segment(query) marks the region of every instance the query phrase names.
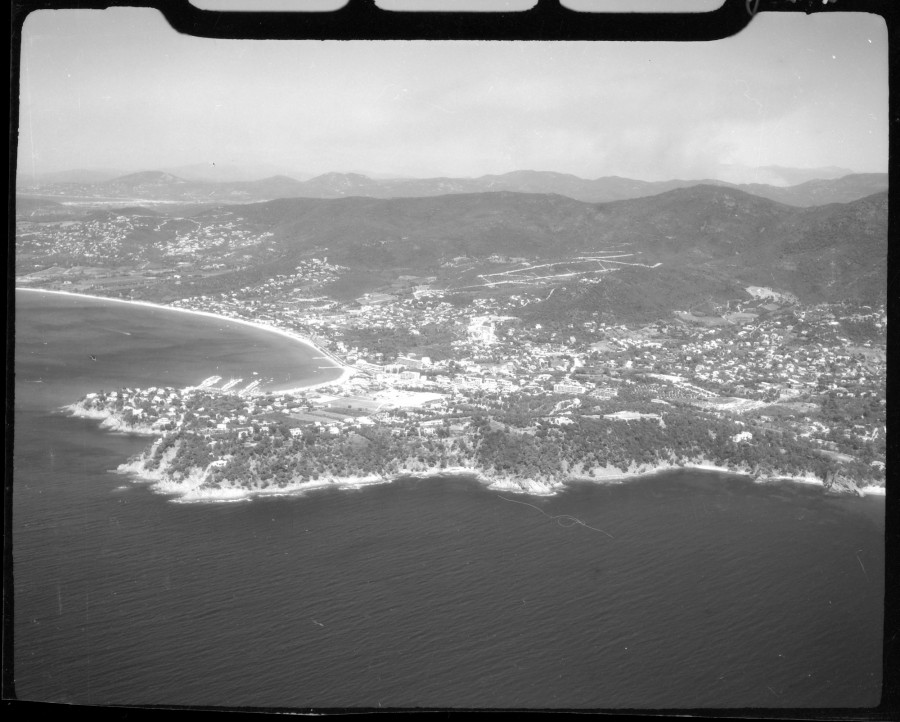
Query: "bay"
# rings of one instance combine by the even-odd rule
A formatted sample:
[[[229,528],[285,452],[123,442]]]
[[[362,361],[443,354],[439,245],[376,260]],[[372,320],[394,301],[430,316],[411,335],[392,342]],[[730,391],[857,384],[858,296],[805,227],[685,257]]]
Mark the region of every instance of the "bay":
[[[306,348],[279,337],[201,317],[111,303],[17,292],[13,522],[15,690],[21,699],[92,704],[151,704],[237,707],[646,708],[697,707],[857,707],[880,701],[884,578],[884,498],[832,498],[813,487],[791,484],[758,485],[742,477],[695,471],[671,472],[616,485],[576,484],[555,497],[540,499],[496,493],[469,479],[402,479],[390,485],[230,504],[177,504],[109,471],[145,445],[146,439],[102,432],[94,421],[61,416],[54,409],[98,388],[195,383],[212,373],[247,377],[247,372],[314,383],[327,372]]]

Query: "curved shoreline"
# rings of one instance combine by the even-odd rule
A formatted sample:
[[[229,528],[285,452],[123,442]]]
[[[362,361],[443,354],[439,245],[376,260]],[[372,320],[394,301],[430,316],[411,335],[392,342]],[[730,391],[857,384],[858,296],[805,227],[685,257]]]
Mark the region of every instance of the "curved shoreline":
[[[634,466],[626,471],[607,467],[594,469],[589,473],[570,472],[563,480],[537,479],[522,479],[484,471],[473,466],[412,468],[403,468],[391,476],[372,474],[362,476],[321,478],[315,481],[293,482],[284,487],[266,487],[231,485],[225,488],[198,488],[203,479],[193,478],[194,488],[154,474],[150,475],[129,463],[120,465],[118,472],[132,474],[135,481],[153,482],[153,489],[160,493],[179,496],[182,503],[197,501],[236,501],[261,496],[283,496],[298,495],[315,488],[359,488],[373,484],[387,484],[404,477],[430,478],[457,475],[471,475],[490,489],[536,496],[551,496],[572,482],[617,483],[669,471],[696,470],[747,477],[756,483],[786,481],[825,487],[823,480],[807,475],[794,476],[776,475],[757,479],[745,469],[733,469],[698,458],[694,463],[677,464],[663,463],[650,466]],[[271,325],[200,311],[151,303],[53,290],[15,287],[15,291],[27,291],[100,301],[123,303],[202,316],[222,322],[231,322],[283,336],[333,360],[341,370],[338,379],[285,389],[270,390],[270,393],[287,394],[323,387],[340,385],[353,376],[356,371],[300,335]],[[122,426],[115,423],[106,414],[79,409],[74,404],[63,408],[74,415],[101,421],[101,429],[151,435],[154,430]],[[886,491],[884,486],[858,487],[862,496],[884,496]]]
[[[697,471],[740,477],[756,484],[784,482],[825,487],[823,480],[809,475],[798,476],[778,475],[756,478],[745,470],[734,470],[702,460],[681,464],[659,464],[652,466],[634,466],[627,471],[609,467],[597,468],[590,473],[574,473],[563,479],[520,479],[467,464],[443,467],[417,465],[402,467],[389,475],[372,473],[346,476],[323,475],[316,479],[294,479],[283,486],[245,486],[232,482],[220,487],[203,487],[209,468],[194,467],[182,480],[173,480],[166,472],[167,458],[153,471],[144,468],[143,464],[147,457],[145,453],[120,465],[114,472],[130,476],[132,483],[149,484],[153,492],[168,496],[173,503],[211,503],[245,501],[263,497],[302,496],[308,492],[323,489],[356,490],[375,485],[390,484],[402,478],[437,479],[444,477],[469,477],[489,490],[528,496],[553,496],[575,483],[620,484],[674,471]],[[861,496],[885,496],[885,487],[860,487]]]
[[[341,372],[335,380],[275,390],[271,393],[283,393],[287,394],[321,387],[343,384],[354,375],[355,369],[348,366],[335,357],[329,352],[317,346],[310,340],[294,332],[257,322],[225,316],[206,311],[201,311],[158,304],[145,301],[139,301],[113,298],[63,291],[16,286],[14,291],[20,291],[60,295],[69,297],[134,305],[160,310],[185,313],[209,318],[224,322],[230,322],[243,325],[258,330],[270,332],[306,346],[310,350],[323,354],[336,363]]]

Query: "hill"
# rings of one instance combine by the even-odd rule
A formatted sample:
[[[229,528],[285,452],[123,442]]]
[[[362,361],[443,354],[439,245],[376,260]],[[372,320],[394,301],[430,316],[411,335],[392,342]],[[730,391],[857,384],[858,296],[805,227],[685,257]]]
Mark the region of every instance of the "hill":
[[[99,184],[125,174],[121,170],[101,169],[75,169],[64,171],[34,174],[19,170],[17,174],[17,186],[33,186],[38,187],[56,184]]]
[[[711,185],[733,188],[783,203],[802,207],[855,200],[887,189],[887,174],[853,174],[838,178],[817,179],[791,186],[781,186],[760,184],[736,185],[717,180],[673,180],[653,182],[610,176],[590,180],[564,173],[524,170],[498,175],[487,175],[476,178],[374,178],[355,173],[327,173],[304,181],[282,174],[256,180],[211,182],[192,174],[190,180],[159,170],[126,175],[98,183],[53,183],[43,187],[55,195],[92,196],[107,198],[148,199],[171,202],[253,202],[285,198],[343,198],[357,196],[376,198],[407,198],[495,192],[554,194],[592,203],[647,197],[682,188]]]
[[[668,278],[677,287],[679,277],[695,297],[750,285],[776,286],[812,301],[851,297],[871,300],[884,297],[886,291],[887,193],[880,193],[852,203],[800,209],[720,186],[696,186],[641,199],[591,205],[562,196],[502,192],[384,200],[357,197],[331,200],[288,199],[231,208],[251,223],[271,229],[279,264],[289,264],[316,249],[342,265],[376,271],[405,269],[431,274],[459,258],[484,259],[493,255],[549,259],[571,258],[587,254],[624,254],[619,262],[636,264],[630,274],[612,274],[613,287],[629,277],[638,287]],[[644,273],[643,267],[657,264],[666,270]],[[664,303],[678,300],[669,293]]]
[[[188,181],[168,173],[160,171],[146,171],[118,177],[100,184],[100,188],[106,193],[128,195],[136,193],[151,193],[156,194],[160,191],[166,191],[170,192],[174,189],[187,185]]]
[[[87,252],[100,266],[126,268],[135,263],[179,266],[170,286],[160,285],[158,293],[204,295],[265,283],[317,258],[342,267],[321,285],[323,295],[352,300],[370,290],[410,289],[423,283],[446,291],[449,302],[465,304],[475,297],[515,296],[543,303],[538,313],[578,319],[590,308],[590,316],[647,320],[667,316],[674,310],[710,307],[744,297],[747,286],[768,287],[811,303],[854,300],[875,306],[886,299],[888,193],[882,192],[851,202],[799,208],[715,184],[673,189],[650,197],[591,204],[560,195],[501,191],[408,198],[378,199],[359,196],[333,199],[289,198],[257,203],[183,206],[128,206],[105,210],[89,204],[62,204],[21,199],[17,219],[34,224],[16,254],[35,267],[70,264]],[[162,174],[129,179],[132,187],[150,189],[183,182]],[[48,221],[78,219],[97,221],[89,228],[52,226]],[[290,184],[294,179],[273,176],[272,184]]]
[[[784,187],[756,184],[743,185],[738,187],[747,192],[791,205],[805,207],[837,203],[847,203],[888,189],[888,174],[878,173],[868,174],[853,174],[834,179],[819,179],[807,181],[797,185]]]
[[[715,180],[674,180],[653,182],[610,176],[589,180],[568,174],[540,171],[517,171],[500,175],[488,175],[472,178],[390,179],[377,180],[358,174],[329,173],[284,189],[288,197],[305,197],[328,198],[359,196],[383,198],[422,197],[452,194],[466,194],[503,191],[522,193],[556,194],[591,203],[647,197],[676,189],[712,185],[734,188],[782,203],[803,207],[838,202],[848,202],[887,189],[887,174],[854,174],[834,179],[818,179],[787,187],[766,184],[737,185]],[[263,188],[247,185],[248,193],[265,193]]]

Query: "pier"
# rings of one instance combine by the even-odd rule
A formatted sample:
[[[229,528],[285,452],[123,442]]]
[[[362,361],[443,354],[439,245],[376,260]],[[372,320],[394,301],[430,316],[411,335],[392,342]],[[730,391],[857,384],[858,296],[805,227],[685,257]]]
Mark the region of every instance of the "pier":
[[[255,390],[260,384],[260,380],[255,380],[239,391],[239,395],[243,395],[248,394]]]

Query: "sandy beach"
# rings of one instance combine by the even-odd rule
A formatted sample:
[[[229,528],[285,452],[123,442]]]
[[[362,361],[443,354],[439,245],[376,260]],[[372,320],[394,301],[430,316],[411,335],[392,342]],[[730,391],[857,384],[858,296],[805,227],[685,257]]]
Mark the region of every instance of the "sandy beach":
[[[342,371],[336,380],[278,390],[278,393],[292,393],[322,387],[342,384],[354,375],[355,370],[343,363],[329,352],[317,346],[308,339],[296,333],[267,324],[230,317],[205,311],[200,311],[140,301],[113,298],[62,291],[18,287],[14,290],[26,292],[52,294],[70,297],[134,305],[155,309],[182,313],[205,317],[219,321],[239,324],[259,330],[279,335],[301,344],[313,351],[322,354],[335,363]]]
[[[160,469],[150,472],[142,468],[142,462],[130,462],[119,466],[118,472],[131,474],[141,481],[151,482],[155,491],[179,497],[178,501],[237,501],[257,496],[294,495],[321,488],[360,488],[368,485],[389,483],[402,476],[429,478],[457,475],[470,475],[493,490],[536,496],[548,496],[556,494],[571,482],[616,483],[674,470],[698,470],[751,477],[749,470],[728,468],[703,458],[685,463],[664,462],[652,465],[631,465],[626,471],[613,467],[596,467],[587,472],[579,468],[570,469],[564,481],[549,478],[523,479],[498,474],[467,466],[441,468],[420,466],[400,469],[390,476],[370,475],[346,477],[321,477],[316,480],[293,480],[284,487],[245,487],[236,482],[219,489],[201,488],[207,471],[198,469],[188,477],[180,481],[171,480]],[[42,289],[16,288],[21,291],[53,294],[94,300],[129,304],[202,316],[222,322],[231,322],[285,337],[329,358],[342,370],[336,380],[278,390],[277,393],[293,393],[321,387],[338,386],[353,376],[355,371],[299,334],[266,324],[211,313],[145,302]],[[107,430],[150,435],[157,431],[139,425],[127,428],[107,412],[89,410],[74,404],[63,408],[74,415],[101,421],[101,426]],[[824,487],[824,481],[809,474],[788,476],[778,475],[756,479],[756,483],[786,481]],[[885,486],[859,487],[863,495],[886,495]]]

